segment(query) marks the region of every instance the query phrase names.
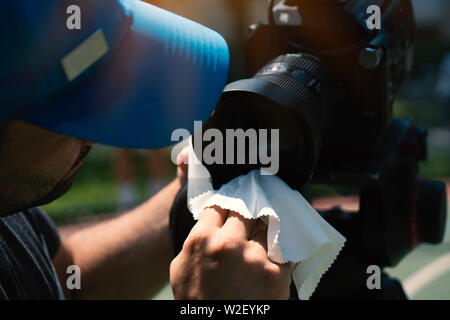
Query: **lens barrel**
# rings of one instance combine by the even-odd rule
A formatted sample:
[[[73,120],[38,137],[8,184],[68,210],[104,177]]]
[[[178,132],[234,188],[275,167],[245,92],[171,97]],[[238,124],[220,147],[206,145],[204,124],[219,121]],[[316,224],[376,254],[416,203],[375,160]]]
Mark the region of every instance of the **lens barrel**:
[[[279,170],[277,174],[287,182],[292,188],[299,188],[310,178],[318,161],[321,145],[321,137],[327,128],[332,118],[336,101],[336,83],[330,70],[322,61],[313,56],[305,54],[288,54],[280,56],[263,67],[253,78],[234,82],[227,86],[213,115],[205,126],[204,130],[212,128],[220,130],[224,135],[227,129],[257,129],[279,130]],[[254,169],[263,167],[263,163],[251,164],[238,164],[236,151],[234,165],[224,164],[204,164],[211,173],[214,187],[216,188],[237,176],[245,174]],[[251,152],[259,152],[258,145],[248,145],[246,160]],[[268,149],[272,152],[274,146],[269,144]],[[208,145],[204,143],[202,151]]]

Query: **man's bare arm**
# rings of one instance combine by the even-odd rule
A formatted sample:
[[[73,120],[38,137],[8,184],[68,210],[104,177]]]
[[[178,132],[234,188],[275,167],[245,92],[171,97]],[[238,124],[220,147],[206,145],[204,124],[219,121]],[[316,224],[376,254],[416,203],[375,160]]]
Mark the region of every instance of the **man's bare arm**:
[[[181,187],[180,179],[176,179],[154,197],[136,209],[126,214],[102,223],[76,231],[66,237],[62,236],[61,248],[53,261],[67,299],[142,299],[151,297],[168,281],[171,256],[169,233],[169,212],[176,194]],[[67,276],[66,271],[67,267],[73,264],[79,266],[81,270],[81,290],[67,290],[66,283]]]

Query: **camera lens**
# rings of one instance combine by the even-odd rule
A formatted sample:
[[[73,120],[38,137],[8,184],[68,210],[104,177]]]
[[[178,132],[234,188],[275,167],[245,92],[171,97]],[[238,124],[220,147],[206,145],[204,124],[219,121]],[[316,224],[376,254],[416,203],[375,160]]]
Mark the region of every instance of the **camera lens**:
[[[263,67],[253,78],[234,82],[226,87],[216,110],[204,129],[214,128],[219,130],[225,134],[227,129],[256,129],[279,130],[279,170],[277,174],[287,182],[292,188],[298,188],[310,178],[317,163],[321,144],[321,136],[325,131],[333,115],[333,106],[336,101],[333,76],[328,67],[320,60],[313,56],[305,54],[288,54],[280,56]],[[205,164],[211,174],[214,187],[218,187],[236,177],[263,166],[260,162],[256,164],[238,164],[235,160],[234,165],[224,164]],[[247,145],[246,153],[258,152],[258,145]],[[248,154],[245,159],[250,159]],[[208,145],[204,144],[203,149]],[[235,151],[234,156],[238,156]]]

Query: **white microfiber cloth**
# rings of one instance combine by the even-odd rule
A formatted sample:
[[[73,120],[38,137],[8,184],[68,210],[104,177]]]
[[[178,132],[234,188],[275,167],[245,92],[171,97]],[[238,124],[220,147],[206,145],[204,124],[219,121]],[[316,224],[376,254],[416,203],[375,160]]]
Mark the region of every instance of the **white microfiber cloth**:
[[[334,261],[347,240],[322,218],[318,213],[303,197],[299,192],[292,189],[281,179],[274,175],[261,175],[260,170],[255,170],[247,174],[236,178],[224,185],[218,190],[214,190],[211,183],[211,177],[207,169],[200,163],[195,154],[191,143],[189,147],[188,192],[188,206],[195,220],[204,209],[215,205],[225,209],[237,212],[247,219],[261,219],[268,224],[267,240],[268,248],[268,256],[274,263],[294,263],[293,276],[300,300],[307,300],[313,293],[321,277],[329,268]]]

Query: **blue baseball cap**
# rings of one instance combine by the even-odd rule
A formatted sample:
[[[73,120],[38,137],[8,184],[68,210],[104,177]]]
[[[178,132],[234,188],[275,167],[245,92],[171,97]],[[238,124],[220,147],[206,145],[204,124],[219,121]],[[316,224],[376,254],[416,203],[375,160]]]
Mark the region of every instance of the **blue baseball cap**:
[[[195,120],[206,120],[212,113],[226,83],[229,67],[229,51],[225,40],[217,33],[199,24],[139,0],[2,0],[0,4],[0,40],[2,44],[0,54],[0,120],[20,119],[55,132],[92,142],[128,148],[157,148],[170,145],[172,132],[180,127],[191,131]]]

